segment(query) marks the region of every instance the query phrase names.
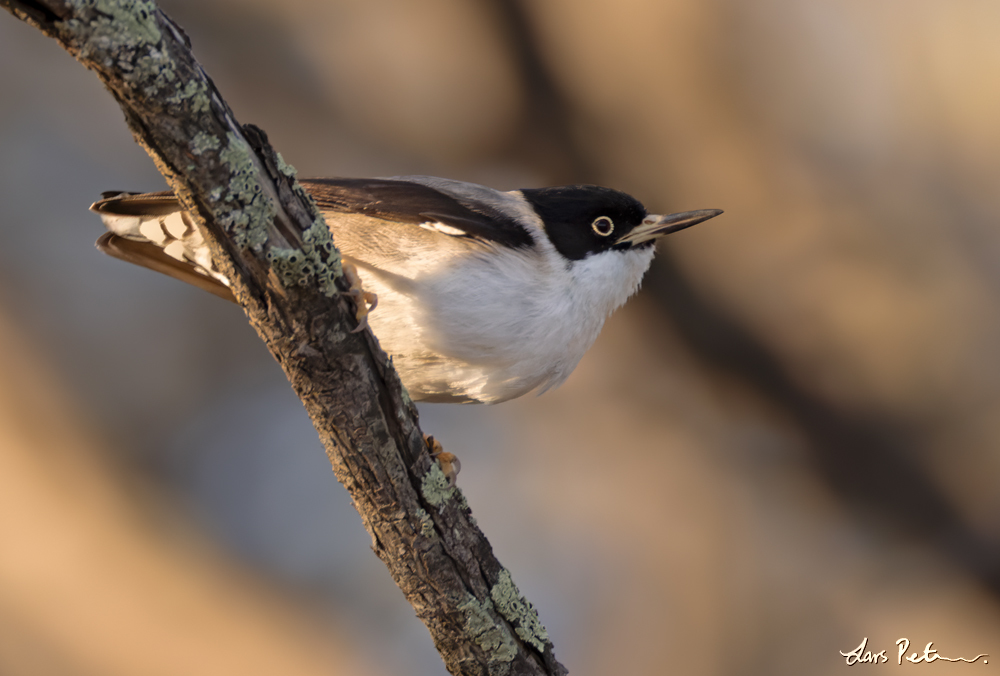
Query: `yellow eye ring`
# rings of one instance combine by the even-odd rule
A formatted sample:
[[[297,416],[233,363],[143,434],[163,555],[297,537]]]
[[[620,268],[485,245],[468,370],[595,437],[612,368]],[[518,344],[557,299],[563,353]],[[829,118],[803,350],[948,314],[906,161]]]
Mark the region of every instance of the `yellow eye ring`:
[[[593,231],[604,238],[608,236],[614,231],[614,224],[611,218],[604,216],[600,216],[593,221],[592,226]]]

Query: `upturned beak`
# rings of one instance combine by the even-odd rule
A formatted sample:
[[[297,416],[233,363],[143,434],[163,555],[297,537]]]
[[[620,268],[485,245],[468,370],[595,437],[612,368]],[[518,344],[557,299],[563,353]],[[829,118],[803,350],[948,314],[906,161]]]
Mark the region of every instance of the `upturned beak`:
[[[720,215],[724,211],[716,209],[708,209],[664,215],[650,215],[645,218],[642,223],[617,241],[617,244],[637,245],[671,233],[679,231]]]

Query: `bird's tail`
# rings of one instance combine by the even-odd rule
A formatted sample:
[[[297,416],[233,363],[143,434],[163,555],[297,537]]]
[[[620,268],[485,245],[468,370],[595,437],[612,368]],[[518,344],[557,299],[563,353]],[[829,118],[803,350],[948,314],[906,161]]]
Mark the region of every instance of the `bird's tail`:
[[[107,192],[89,208],[99,215],[109,231],[98,239],[97,248],[106,254],[156,271],[194,285],[230,301],[235,301],[226,278],[213,264],[209,250],[200,232],[172,192],[144,193]]]

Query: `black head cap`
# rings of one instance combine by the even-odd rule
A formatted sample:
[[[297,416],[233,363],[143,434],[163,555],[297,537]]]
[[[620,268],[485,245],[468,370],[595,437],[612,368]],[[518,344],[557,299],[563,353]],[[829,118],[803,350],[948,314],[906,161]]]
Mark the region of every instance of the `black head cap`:
[[[628,249],[630,244],[615,245],[617,241],[642,223],[647,214],[645,207],[638,200],[625,193],[604,187],[585,185],[560,187],[520,190],[524,197],[532,206],[543,222],[549,239],[562,255],[571,260],[580,260],[590,255],[614,248]],[[637,246],[649,246],[651,241]]]

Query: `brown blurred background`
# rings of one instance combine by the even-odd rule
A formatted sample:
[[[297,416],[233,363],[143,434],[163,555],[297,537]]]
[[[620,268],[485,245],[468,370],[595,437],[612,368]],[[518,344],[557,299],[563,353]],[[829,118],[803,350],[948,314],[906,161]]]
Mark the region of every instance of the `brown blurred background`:
[[[539,0],[327,0],[169,0],[162,7],[188,31],[198,55],[242,121],[259,124],[301,176],[435,174],[511,189],[580,181],[630,191],[655,212],[722,207],[726,215],[665,241],[641,294],[614,317],[574,375],[558,391],[493,407],[421,406],[423,426],[463,459],[462,487],[500,557],[539,612],[572,674],[831,675],[847,668],[841,655],[866,638],[895,663],[897,637],[951,656],[994,655],[989,664],[914,666],[943,674],[990,673],[1000,661],[1000,188],[1000,6],[993,0],[761,0]],[[5,14],[0,21],[0,673],[18,675],[443,674],[429,637],[386,574],[283,376],[236,308],[175,282],[101,256],[92,248],[102,226],[85,208],[105,189],[158,190],[164,184],[95,78],[39,33]]]

